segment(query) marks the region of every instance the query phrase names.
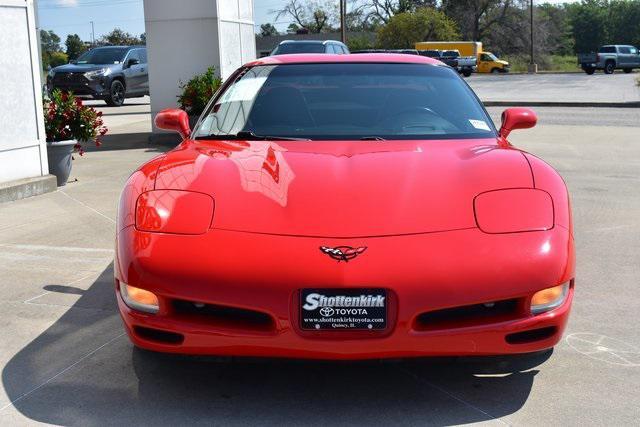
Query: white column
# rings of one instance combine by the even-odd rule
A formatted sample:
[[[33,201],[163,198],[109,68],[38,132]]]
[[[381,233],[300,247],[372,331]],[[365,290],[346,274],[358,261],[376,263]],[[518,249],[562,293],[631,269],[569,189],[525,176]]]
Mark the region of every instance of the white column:
[[[253,0],[191,0],[187,1],[165,0],[144,0],[144,7],[149,67],[149,79],[152,117],[162,109],[176,107],[180,81],[185,82],[196,74],[204,72],[209,66],[215,66],[223,79],[227,77],[238,67],[256,57],[253,14]]]
[[[0,80],[3,86],[0,98],[0,183],[27,178],[40,177],[48,174],[46,147],[46,139],[42,109],[42,85],[34,9],[34,0],[0,0]]]

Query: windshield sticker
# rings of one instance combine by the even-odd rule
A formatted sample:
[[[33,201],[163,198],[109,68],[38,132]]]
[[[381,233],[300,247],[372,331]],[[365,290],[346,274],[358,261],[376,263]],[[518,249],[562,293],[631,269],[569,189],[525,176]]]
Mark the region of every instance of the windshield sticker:
[[[487,123],[485,121],[479,120],[469,119],[469,121],[474,128],[477,129],[488,131],[490,131],[491,130]]]

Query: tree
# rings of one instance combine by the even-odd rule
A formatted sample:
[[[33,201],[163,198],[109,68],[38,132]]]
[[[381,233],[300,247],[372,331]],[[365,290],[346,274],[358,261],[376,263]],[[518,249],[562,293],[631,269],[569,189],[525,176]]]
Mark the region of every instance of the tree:
[[[48,30],[41,30],[40,35],[42,51],[50,53],[56,52],[61,50],[60,44],[61,40],[59,36],[55,32],[51,30],[47,31]]]
[[[570,20],[575,41],[575,48],[576,52],[591,52],[596,51],[602,44],[606,43],[607,38],[607,10],[605,5],[597,0],[587,0],[579,4],[569,5]]]
[[[465,39],[476,41],[482,41],[485,36],[487,36],[494,27],[502,25],[507,19],[511,12],[515,11],[517,1],[523,2],[523,0],[443,0],[441,9],[451,18],[458,23],[463,37]]]
[[[142,44],[141,40],[135,36],[134,36],[129,33],[124,31],[119,28],[116,28],[109,33],[108,33],[100,37],[100,39],[96,42],[100,45],[137,45]]]
[[[428,7],[435,8],[437,4],[437,0],[370,0],[371,15],[386,24],[395,15],[403,13],[414,12],[419,8]]]
[[[59,52],[54,52],[50,55],[49,64],[52,68],[55,67],[66,64],[70,61],[68,57],[64,52],[58,51]]]
[[[415,12],[406,12],[395,15],[389,19],[388,23],[378,31],[377,37],[379,46],[386,49],[394,49],[413,48],[416,42],[428,40],[454,40],[459,38],[459,34],[455,23],[443,13],[432,8],[418,8]]]
[[[269,23],[265,23],[260,26],[260,36],[262,37],[275,36],[279,34],[278,30],[276,28],[273,24]]]
[[[305,1],[301,0],[288,0],[281,10],[273,11],[276,20],[285,17],[291,18],[298,27],[308,30],[308,32],[315,33],[325,32],[333,30],[339,20],[338,3],[334,1],[326,0],[322,1],[318,0]]]
[[[290,23],[287,29],[287,34],[297,34],[301,27],[294,23]]]
[[[71,34],[67,36],[65,43],[66,49],[66,53],[69,60],[74,60],[78,58],[81,54],[87,50],[87,48],[85,44],[77,34]]]
[[[40,30],[40,35],[41,51],[42,65],[44,69],[48,69],[52,65],[52,55],[61,50],[60,43],[60,37],[51,30],[47,31],[45,30]],[[60,61],[57,59],[56,63]]]
[[[146,32],[144,32],[139,36],[140,44],[145,45],[146,45]]]

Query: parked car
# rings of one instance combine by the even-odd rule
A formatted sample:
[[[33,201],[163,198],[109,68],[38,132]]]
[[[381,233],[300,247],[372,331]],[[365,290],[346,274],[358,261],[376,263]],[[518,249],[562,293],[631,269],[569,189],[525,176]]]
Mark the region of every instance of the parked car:
[[[480,73],[507,73],[510,69],[510,64],[506,61],[500,59],[490,52],[483,50],[483,46],[481,42],[465,41],[444,41],[440,42],[416,42],[415,47],[419,50],[458,50],[462,56],[472,56],[476,58],[476,70]]]
[[[442,58],[446,60],[454,60],[458,63],[456,67],[459,73],[463,74],[465,77],[469,77],[476,68],[477,60],[475,56],[461,56],[459,50],[446,50],[442,52]]]
[[[56,67],[49,71],[47,77],[47,88],[51,90],[56,88],[65,91],[71,91],[77,96],[103,100],[110,106],[121,106],[127,98],[141,97],[149,94],[147,51],[144,46],[109,46],[94,48],[84,53],[76,60],[68,64]]]
[[[605,45],[600,48],[597,53],[586,53],[578,54],[578,65],[589,75],[594,74],[595,70],[603,70],[605,74],[612,74],[617,69],[622,69],[625,73],[629,73],[635,68],[640,68],[640,50],[634,46],[628,45]]]
[[[419,55],[436,59],[452,67],[453,68],[457,69],[458,65],[458,59],[449,57],[445,58],[443,55],[443,51],[439,50],[418,50]]]
[[[348,47],[343,43],[338,41],[332,40],[283,40],[271,53],[271,55],[294,54],[304,53],[345,54],[350,54]]]
[[[569,317],[575,286],[575,252],[569,195],[561,177],[549,164],[509,144],[510,133],[536,125],[536,113],[526,108],[505,109],[499,131],[475,94],[456,72],[437,61],[417,55],[364,54],[336,56],[327,62],[326,55],[288,55],[267,57],[238,68],[211,101],[192,132],[185,110],[164,110],[155,117],[155,126],[181,134],[181,145],[147,162],[129,177],[121,196],[115,233],[114,294],[127,334],[136,346],[155,351],[192,354],[327,359],[360,359],[455,355],[521,354],[550,348],[560,341]]]

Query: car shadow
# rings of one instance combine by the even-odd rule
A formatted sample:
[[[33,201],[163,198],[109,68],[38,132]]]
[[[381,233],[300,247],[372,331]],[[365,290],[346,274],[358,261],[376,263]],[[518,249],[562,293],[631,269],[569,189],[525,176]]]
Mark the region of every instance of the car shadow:
[[[551,356],[551,351],[518,357],[431,358],[397,360],[348,362],[168,355],[135,349],[124,335],[113,292],[113,266],[109,265],[87,290],[52,284],[44,286],[49,293],[82,294],[72,307],[50,327],[11,358],[2,371],[3,386],[15,409],[31,420],[51,424],[70,425],[135,424],[252,424],[269,425],[296,424],[443,425],[464,424],[508,416],[524,405],[532,389],[538,366]]]

